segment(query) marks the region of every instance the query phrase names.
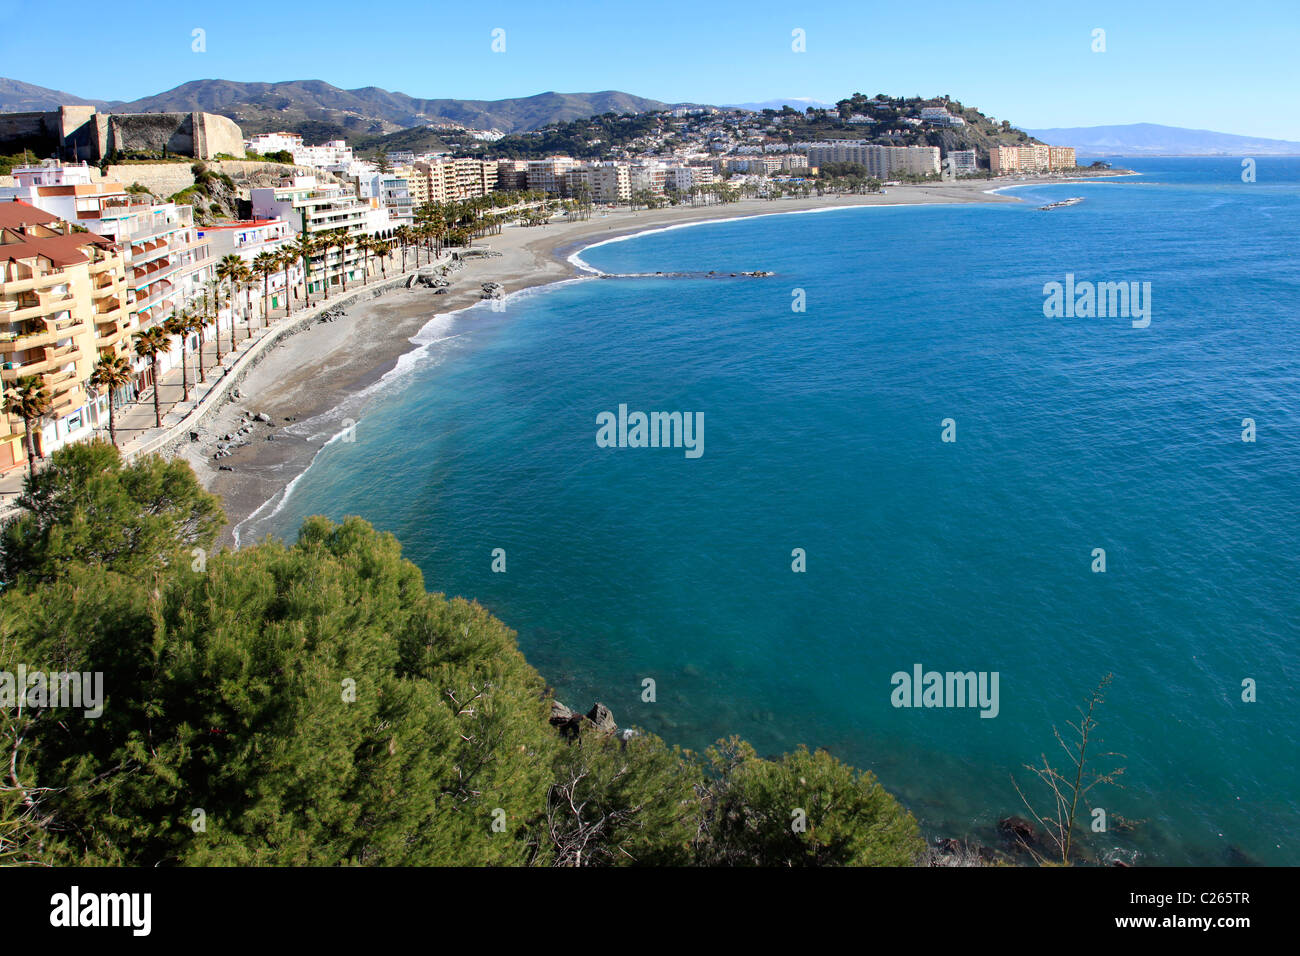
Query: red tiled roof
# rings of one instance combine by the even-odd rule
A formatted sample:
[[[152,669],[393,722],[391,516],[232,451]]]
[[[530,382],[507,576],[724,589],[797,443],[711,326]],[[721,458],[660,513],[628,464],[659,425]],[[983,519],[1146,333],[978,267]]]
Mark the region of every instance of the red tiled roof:
[[[79,232],[46,236],[33,236],[16,229],[0,229],[0,260],[14,261],[42,257],[59,266],[68,266],[88,261],[89,257],[81,250],[87,246],[93,245],[109,251],[114,250],[114,242],[91,232]]]
[[[59,221],[57,217],[27,203],[15,200],[13,201],[0,201],[0,228],[14,229],[34,224],[47,224]]]

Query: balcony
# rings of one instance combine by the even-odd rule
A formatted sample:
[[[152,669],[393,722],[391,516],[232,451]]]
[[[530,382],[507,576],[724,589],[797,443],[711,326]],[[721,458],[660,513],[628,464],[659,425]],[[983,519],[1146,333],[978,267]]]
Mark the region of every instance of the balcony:
[[[138,292],[155,283],[173,277],[181,268],[180,263],[162,263],[136,270],[136,274],[133,278],[134,288]]]
[[[76,357],[71,354],[77,351],[74,345],[69,344],[58,349],[47,349],[45,357],[28,359],[23,361],[13,360],[5,361],[2,367],[6,374],[5,381],[12,381],[20,377],[40,375],[50,377],[45,381],[49,387],[75,377],[75,369],[62,370]],[[58,355],[50,355],[51,352],[58,352]]]

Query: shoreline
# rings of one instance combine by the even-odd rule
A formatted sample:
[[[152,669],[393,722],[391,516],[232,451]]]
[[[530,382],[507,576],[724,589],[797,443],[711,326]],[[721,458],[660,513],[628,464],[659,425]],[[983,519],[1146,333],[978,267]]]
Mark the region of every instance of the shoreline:
[[[472,249],[490,250],[493,255],[469,259],[451,276],[452,284],[444,296],[422,286],[393,289],[373,296],[362,285],[348,291],[361,297],[334,321],[318,321],[277,343],[248,373],[233,396],[196,430],[201,437],[174,452],[193,467],[202,485],[220,498],[228,521],[219,538],[220,547],[237,547],[246,542],[240,527],[251,518],[278,508],[323,448],[346,428],[347,412],[356,411],[377,384],[403,369],[402,359],[432,343],[436,323],[481,303],[481,283],[499,282],[509,299],[524,291],[601,274],[580,260],[581,251],[643,234],[737,219],[853,208],[962,204],[1022,204],[1022,200],[988,191],[997,180],[980,180],[891,187],[883,194],[829,196],[774,200],[752,199],[726,205],[683,206],[637,211],[617,210],[575,222],[556,221],[541,227],[506,226],[501,234],[478,240]],[[212,458],[217,440],[246,426],[245,442],[219,461]],[[1014,185],[1061,185],[1069,180],[1046,178]],[[269,416],[270,423],[249,421],[243,413]]]

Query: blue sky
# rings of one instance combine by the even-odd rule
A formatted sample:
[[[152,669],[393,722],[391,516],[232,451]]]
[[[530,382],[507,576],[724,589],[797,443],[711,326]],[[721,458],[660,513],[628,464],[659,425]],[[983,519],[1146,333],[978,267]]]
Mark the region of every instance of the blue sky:
[[[320,79],[345,88],[373,85],[418,96],[493,99],[548,91],[575,92],[616,89],[661,100],[724,103],[802,96],[831,102],[849,93],[948,94],[993,116],[1029,128],[1151,122],[1300,141],[1300,0],[1238,2],[993,2],[868,4],[860,0],[813,3],[654,0],[634,3],[580,0],[448,4],[389,0],[368,4],[322,0],[196,5],[148,0],[122,5],[66,0],[54,7],[0,0],[0,75],[99,99],[130,99],[168,89],[191,79],[263,80]],[[206,29],[207,53],[191,51],[192,29]],[[491,52],[494,28],[505,29],[505,53]],[[805,31],[806,53],[791,51],[794,29]],[[1105,30],[1105,52],[1092,52],[1094,28]]]

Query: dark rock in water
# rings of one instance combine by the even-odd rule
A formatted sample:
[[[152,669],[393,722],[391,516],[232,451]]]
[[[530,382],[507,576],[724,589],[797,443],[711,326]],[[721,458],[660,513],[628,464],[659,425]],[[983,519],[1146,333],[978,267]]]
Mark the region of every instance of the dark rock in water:
[[[231,466],[220,465],[218,470],[224,471],[233,472],[234,468]]]
[[[195,431],[189,432],[189,437],[191,442],[197,442],[200,440],[200,436],[199,432]]]
[[[568,739],[577,739],[581,728],[582,715],[575,713],[558,701],[553,700],[551,715],[548,722],[560,731],[561,735]]]
[[[604,705],[598,702],[592,708],[586,715],[587,719],[592,723],[597,731],[603,733],[617,733],[618,727],[611,711]]]
[[[572,711],[560,702],[552,700],[550,722],[553,724],[569,722],[574,715]]]
[[[999,821],[998,827],[1001,832],[1014,840],[1021,841],[1028,844],[1034,844],[1038,838],[1037,830],[1030,822],[1019,816],[1010,816]]]

